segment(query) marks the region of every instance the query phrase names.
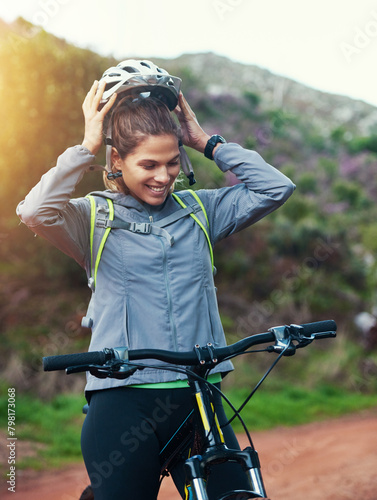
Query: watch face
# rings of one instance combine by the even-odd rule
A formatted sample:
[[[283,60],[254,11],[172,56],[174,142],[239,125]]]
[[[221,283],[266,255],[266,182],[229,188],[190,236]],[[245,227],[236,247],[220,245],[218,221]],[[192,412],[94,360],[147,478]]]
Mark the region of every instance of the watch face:
[[[215,135],[211,137],[211,141],[215,146],[218,143],[224,143],[226,142],[224,138],[222,136],[218,135]]]

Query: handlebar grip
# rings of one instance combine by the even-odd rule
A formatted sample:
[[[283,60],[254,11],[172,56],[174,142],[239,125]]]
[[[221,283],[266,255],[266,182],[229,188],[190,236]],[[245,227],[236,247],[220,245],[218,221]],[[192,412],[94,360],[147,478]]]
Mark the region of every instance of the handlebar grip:
[[[95,351],[91,352],[88,352],[72,354],[43,357],[43,367],[44,371],[48,371],[61,370],[65,369],[69,367],[92,364],[103,365],[106,361],[107,357],[105,351]]]
[[[309,336],[313,334],[318,334],[326,332],[334,332],[337,330],[337,326],[334,320],[326,320],[324,321],[314,322],[312,323],[302,324],[303,330],[302,332],[304,336]],[[321,335],[318,335],[318,338],[321,338]],[[323,335],[322,338],[326,338]]]

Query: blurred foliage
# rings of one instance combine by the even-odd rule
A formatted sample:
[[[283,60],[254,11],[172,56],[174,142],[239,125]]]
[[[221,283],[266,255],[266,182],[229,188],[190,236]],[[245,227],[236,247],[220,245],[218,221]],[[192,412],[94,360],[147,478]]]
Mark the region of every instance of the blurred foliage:
[[[367,137],[357,137],[352,139],[348,144],[349,151],[352,153],[356,153],[367,150],[377,154],[377,135],[372,135]]]
[[[182,57],[172,61],[155,61],[183,79],[182,87],[203,128],[209,133],[221,133],[230,142],[237,142],[256,150],[269,162],[286,174],[297,184],[297,190],[284,206],[252,227],[219,243],[215,255],[219,304],[224,317],[228,336],[232,339],[265,330],[275,324],[308,322],[333,317],[339,324],[339,338],[346,338],[349,344],[332,342],[329,354],[325,351],[307,358],[302,374],[306,369],[315,380],[319,368],[334,358],[346,360],[351,344],[355,353],[351,374],[347,362],[337,363],[331,376],[334,382],[341,384],[346,380],[349,387],[363,376],[363,365],[376,366],[373,354],[361,348],[361,335],[354,325],[355,315],[376,305],[377,272],[375,259],[377,248],[377,213],[376,124],[371,124],[369,137],[342,123],[331,131],[325,118],[313,117],[299,99],[295,112],[265,103],[262,93],[244,87],[230,91],[216,87],[216,70],[226,75],[226,68],[213,68],[213,85],[207,85],[195,72],[194,58]],[[3,348],[0,355],[4,380],[16,383],[20,390],[38,392],[41,397],[49,397],[73,384],[60,375],[41,374],[40,359],[43,355],[86,350],[90,333],[79,326],[89,298],[84,272],[73,262],[19,224],[14,211],[18,203],[67,147],[81,142],[83,133],[82,102],[94,79],[116,61],[73,46],[19,19],[12,28],[0,27],[0,90],[4,98],[0,112],[4,125],[0,131],[0,157],[2,210],[0,214],[0,330]],[[194,151],[188,151],[195,169],[198,188],[210,189],[235,184],[236,180],[232,174],[223,175],[215,164]],[[98,174],[87,174],[74,195],[82,195],[94,189],[102,189],[102,180]],[[356,387],[362,391],[375,389],[370,379]],[[98,164],[104,161],[103,152],[97,158]]]
[[[26,192],[36,183],[44,172],[53,165],[56,159],[67,147],[81,142],[83,131],[82,102],[93,81],[101,75],[104,67],[110,66],[112,60],[101,57],[87,50],[82,50],[53,37],[42,30],[38,30],[31,36],[24,35],[10,37],[9,35],[1,40],[0,49],[0,91],[5,98],[0,111],[1,121],[7,125],[0,130],[0,167],[2,174],[0,193],[2,200],[7,200],[0,216],[1,220],[13,217],[16,202],[24,197]],[[19,21],[24,29],[26,24]]]
[[[259,105],[261,101],[261,96],[258,94],[249,90],[245,90],[243,94],[245,98],[253,108],[257,108]]]

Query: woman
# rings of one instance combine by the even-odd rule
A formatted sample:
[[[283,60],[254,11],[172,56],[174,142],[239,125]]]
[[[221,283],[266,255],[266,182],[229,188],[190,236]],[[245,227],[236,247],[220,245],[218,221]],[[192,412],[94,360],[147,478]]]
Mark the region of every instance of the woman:
[[[107,130],[112,142],[109,147],[107,191],[95,194],[101,199],[110,198],[114,205],[116,217],[122,221],[149,224],[152,229],[180,208],[171,193],[180,170],[181,143],[213,158],[223,172],[231,170],[241,182],[234,187],[197,191],[208,219],[208,234],[212,244],[252,224],[283,204],[294,190],[293,182],[268,164],[256,153],[225,141],[219,136],[211,137],[203,131],[181,92],[174,110],[180,124],[179,128],[163,98],[142,95],[120,96],[116,104],[117,93],[105,97],[106,83],[94,82],[84,102],[85,134],[82,144],[69,149],[60,156],[56,166],[47,173],[18,207],[19,216],[35,233],[44,237],[75,260],[90,273],[90,227],[91,207],[88,198],[71,199],[75,187],[92,165],[101,146],[105,119],[114,105]],[[209,341],[217,346],[226,345],[218,311],[208,242],[203,230],[189,215],[172,221],[160,231],[142,233],[119,229],[111,230],[103,250],[95,281],[95,288],[85,321],[93,329],[89,350],[97,351],[107,347],[128,346],[132,349],[147,347],[181,351],[191,350],[195,344],[205,345]],[[82,451],[96,499],[156,499],[159,486],[159,451],[190,411],[190,399],[184,375],[161,369],[144,368],[125,380],[88,378],[86,392],[90,407],[82,431]],[[236,479],[238,472],[226,463],[208,483],[211,497],[217,494],[216,488],[225,486],[229,478]],[[229,361],[212,370],[211,379],[216,384],[233,367]],[[227,425],[224,436],[229,447],[238,447],[234,435]],[[184,492],[182,467],[173,476],[182,497]],[[221,401],[217,401],[221,420],[225,421]]]

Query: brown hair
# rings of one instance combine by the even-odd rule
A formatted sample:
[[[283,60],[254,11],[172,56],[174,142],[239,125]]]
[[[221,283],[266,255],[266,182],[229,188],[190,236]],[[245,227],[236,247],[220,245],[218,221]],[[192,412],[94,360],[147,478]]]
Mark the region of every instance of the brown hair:
[[[147,136],[172,135],[177,137],[178,142],[181,137],[181,132],[180,128],[174,119],[168,108],[161,100],[151,97],[134,100],[130,95],[119,101],[112,113],[110,118],[112,126],[112,145],[118,152],[121,159],[124,160],[126,156],[132,153]],[[128,189],[122,177],[110,180],[104,172],[104,183],[106,187],[112,191],[119,192],[128,193]],[[106,167],[114,173],[118,170],[112,165]]]

